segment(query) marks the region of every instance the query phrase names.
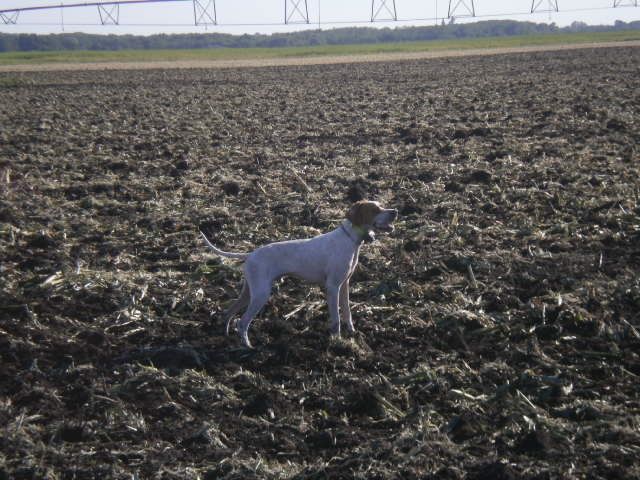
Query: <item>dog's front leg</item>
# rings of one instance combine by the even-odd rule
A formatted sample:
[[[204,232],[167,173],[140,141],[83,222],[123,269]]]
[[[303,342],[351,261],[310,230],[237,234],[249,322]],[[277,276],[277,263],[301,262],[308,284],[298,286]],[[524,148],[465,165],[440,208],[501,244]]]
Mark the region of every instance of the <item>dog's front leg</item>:
[[[341,319],[346,323],[347,329],[352,334],[355,330],[352,320],[352,316],[350,311],[349,302],[349,278],[343,282],[340,288],[339,297],[339,303],[341,315]]]
[[[332,284],[327,284],[326,289],[327,300],[331,322],[331,326],[330,328],[331,334],[340,337],[340,324],[339,305],[340,285],[331,283]]]

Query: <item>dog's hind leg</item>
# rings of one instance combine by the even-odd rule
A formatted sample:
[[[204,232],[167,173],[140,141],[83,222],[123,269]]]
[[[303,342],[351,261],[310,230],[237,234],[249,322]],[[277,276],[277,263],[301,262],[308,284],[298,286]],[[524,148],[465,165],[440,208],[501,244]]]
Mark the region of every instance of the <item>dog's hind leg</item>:
[[[253,319],[267,302],[271,294],[270,285],[262,288],[251,288],[251,297],[249,305],[246,311],[241,318],[238,330],[243,344],[248,348],[252,348],[248,336],[248,329]]]
[[[249,304],[250,296],[250,290],[247,282],[244,280],[240,296],[227,310],[224,314],[223,319],[226,325],[225,327],[226,335],[229,335],[229,331],[231,322],[233,318],[241,309],[245,307]]]

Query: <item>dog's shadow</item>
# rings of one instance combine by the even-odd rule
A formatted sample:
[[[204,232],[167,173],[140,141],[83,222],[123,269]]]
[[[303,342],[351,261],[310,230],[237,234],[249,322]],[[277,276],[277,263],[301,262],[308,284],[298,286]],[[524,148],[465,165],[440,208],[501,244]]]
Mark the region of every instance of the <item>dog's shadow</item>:
[[[181,345],[172,344],[158,346],[137,348],[124,353],[114,359],[114,364],[135,364],[150,365],[156,368],[164,370],[171,374],[178,374],[185,370],[208,370],[215,366],[231,363],[242,364],[254,358],[260,353],[262,349],[251,349],[235,346],[225,347]]]
[[[272,319],[264,321],[262,330],[257,332],[254,348],[247,348],[242,346],[235,331],[228,336],[221,335],[221,324],[213,323],[203,326],[203,334],[208,338],[193,342],[170,341],[164,344],[149,346],[131,346],[111,361],[112,366],[132,364],[146,365],[161,369],[171,375],[177,375],[186,370],[219,371],[224,365],[268,366],[301,365],[316,365],[319,355],[329,354],[337,356],[365,356],[358,345],[365,344],[362,334],[348,334],[341,339],[332,338],[327,333],[324,324],[320,325],[320,321],[300,322],[297,329],[293,321]]]

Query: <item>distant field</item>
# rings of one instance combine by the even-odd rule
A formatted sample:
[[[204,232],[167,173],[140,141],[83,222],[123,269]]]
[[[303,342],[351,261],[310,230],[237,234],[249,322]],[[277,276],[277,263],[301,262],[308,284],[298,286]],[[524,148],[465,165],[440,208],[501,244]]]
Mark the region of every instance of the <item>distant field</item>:
[[[364,55],[369,54],[400,53],[487,48],[508,48],[530,46],[545,46],[549,45],[640,40],[640,31],[623,31],[619,32],[587,33],[501,37],[397,43],[350,45],[336,45],[305,47],[277,48],[238,48],[175,50],[133,50],[111,51],[64,51],[42,52],[18,52],[0,53],[0,65],[59,63],[130,62],[175,61],[196,61],[235,60],[326,56]]]

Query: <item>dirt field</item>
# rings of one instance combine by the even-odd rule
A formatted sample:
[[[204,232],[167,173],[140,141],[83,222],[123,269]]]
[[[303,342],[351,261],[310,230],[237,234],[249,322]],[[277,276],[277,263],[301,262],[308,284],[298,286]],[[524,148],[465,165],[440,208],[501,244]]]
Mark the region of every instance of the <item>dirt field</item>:
[[[640,217],[639,192],[640,48],[629,47],[360,64],[233,69],[55,72],[0,75],[0,479],[249,479],[254,478],[343,479],[621,479],[640,478],[640,279]],[[401,210],[396,232],[364,247],[351,295],[357,335],[330,341],[324,295],[293,280],[284,280],[249,333],[256,350],[240,349],[237,337],[224,337],[220,314],[238,292],[239,266],[210,256],[196,233],[202,227],[221,248],[244,251],[272,240],[309,236],[336,226],[351,202],[365,196]]]

